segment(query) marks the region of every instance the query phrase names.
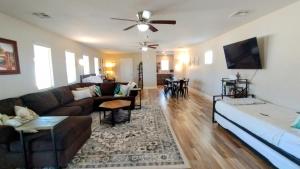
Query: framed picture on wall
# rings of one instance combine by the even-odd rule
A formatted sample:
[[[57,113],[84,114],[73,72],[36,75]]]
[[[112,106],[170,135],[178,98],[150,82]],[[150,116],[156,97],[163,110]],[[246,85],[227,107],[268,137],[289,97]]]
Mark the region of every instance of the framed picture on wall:
[[[18,55],[17,47],[17,43],[16,41],[0,38],[0,75],[15,74],[20,74],[20,69]]]

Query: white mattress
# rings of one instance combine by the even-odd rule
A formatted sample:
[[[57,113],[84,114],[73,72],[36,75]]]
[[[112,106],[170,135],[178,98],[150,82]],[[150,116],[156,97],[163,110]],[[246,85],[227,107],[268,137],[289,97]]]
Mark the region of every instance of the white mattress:
[[[244,105],[232,105],[227,103],[223,101],[218,101],[216,104],[216,110],[221,114],[238,124],[244,127],[253,133],[269,142],[274,145],[289,153],[298,158],[300,158],[300,130],[290,127],[293,121],[297,118],[298,115],[295,111],[271,104],[267,103],[266,104]],[[269,115],[265,116],[260,113]]]

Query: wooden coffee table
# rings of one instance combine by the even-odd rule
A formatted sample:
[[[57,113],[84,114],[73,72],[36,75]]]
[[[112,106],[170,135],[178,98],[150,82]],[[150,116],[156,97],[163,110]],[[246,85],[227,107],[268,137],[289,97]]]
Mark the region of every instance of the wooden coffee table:
[[[106,122],[110,122],[114,127],[116,123],[130,121],[131,113],[130,107],[131,103],[131,101],[123,100],[112,100],[114,101],[110,101],[104,102],[98,106],[102,109],[104,109],[104,112],[105,113],[105,111],[105,110],[110,111],[111,111],[111,115],[107,117],[105,116],[107,115],[104,114],[104,118],[103,121]],[[128,109],[128,113],[118,111],[121,109]],[[101,114],[99,114],[100,119],[100,123],[102,121],[101,118]]]

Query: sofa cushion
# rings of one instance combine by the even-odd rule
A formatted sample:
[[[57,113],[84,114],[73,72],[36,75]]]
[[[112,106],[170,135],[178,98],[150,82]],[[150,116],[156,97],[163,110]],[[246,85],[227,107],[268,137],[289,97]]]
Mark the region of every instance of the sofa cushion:
[[[53,110],[54,109],[59,106],[59,102],[58,101],[52,92],[48,91],[44,91],[46,92],[41,92],[29,94],[22,96],[23,103],[29,108],[36,112],[37,114],[42,115],[43,115],[49,111]]]
[[[75,83],[77,84],[73,84],[68,86],[70,90],[76,90],[76,89],[81,87],[81,84],[79,83]]]
[[[13,140],[15,140],[18,138],[18,134],[17,130],[16,132],[14,128],[10,126],[0,125],[0,144],[6,144]]]
[[[54,95],[61,105],[63,105],[71,102],[75,99],[74,98],[70,89],[68,88],[70,87],[64,86],[62,87],[61,87],[51,90]]]
[[[65,107],[74,106],[80,106],[82,108],[82,112],[81,115],[87,115],[91,113],[92,113],[93,109],[93,102],[94,102],[93,98],[85,98],[87,99],[78,100],[65,105],[64,105]]]
[[[15,116],[14,106],[16,105],[19,106],[23,106],[23,103],[21,99],[19,98],[7,98],[9,99],[0,100],[0,112],[1,114],[5,114],[11,116]]]
[[[114,94],[115,87],[115,83],[102,83],[101,85],[100,83],[101,92],[103,96],[113,96]]]
[[[60,107],[51,111],[45,115],[49,116],[79,116],[81,114],[82,108],[79,106],[72,106],[68,107]]]
[[[74,117],[69,117],[66,119],[55,129],[57,150],[60,151],[65,150],[70,146],[71,146],[76,139],[83,133],[89,130],[90,130],[92,120],[90,116],[72,116]],[[51,139],[50,134],[51,133],[46,131],[42,131],[38,133],[25,136],[25,140],[30,140],[30,151],[36,152],[45,151],[52,151],[53,148]],[[13,152],[22,152],[22,147],[20,143],[20,141],[15,141],[10,144],[10,150]]]

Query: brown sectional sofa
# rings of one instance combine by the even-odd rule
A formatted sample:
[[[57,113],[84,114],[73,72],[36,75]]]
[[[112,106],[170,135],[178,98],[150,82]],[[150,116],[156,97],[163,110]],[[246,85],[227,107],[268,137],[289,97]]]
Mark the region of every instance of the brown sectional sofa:
[[[46,91],[35,93],[27,94],[18,98],[12,98],[0,100],[0,113],[10,115],[14,115],[14,105],[25,106],[33,110],[40,116],[71,116],[62,122],[56,129],[56,141],[59,160],[59,164],[61,167],[65,167],[90,136],[92,119],[89,115],[94,111],[99,111],[98,106],[103,102],[118,99],[131,100],[131,109],[134,109],[136,93],[132,91],[129,96],[121,97],[113,97],[114,90],[117,83],[109,83],[95,84],[100,86],[103,96],[99,97],[88,98],[76,101],[74,99],[71,90],[75,90],[76,88],[89,86],[94,84],[77,83],[72,85],[60,87]],[[23,155],[18,132],[14,130],[14,127],[0,125],[0,169],[23,167],[24,165]],[[26,146],[30,153],[29,158],[29,162],[32,167],[37,167],[50,166],[54,165],[54,159],[49,132],[44,131],[34,134],[26,134],[25,139],[28,144]]]

